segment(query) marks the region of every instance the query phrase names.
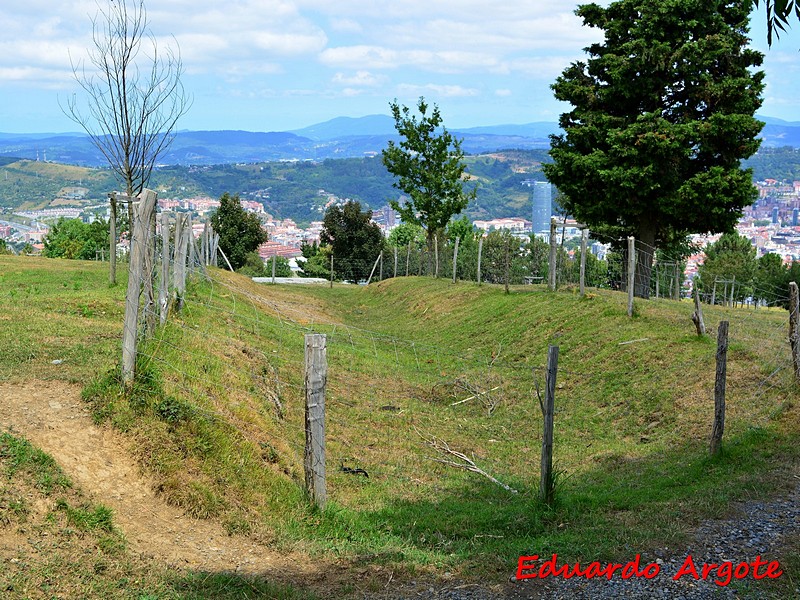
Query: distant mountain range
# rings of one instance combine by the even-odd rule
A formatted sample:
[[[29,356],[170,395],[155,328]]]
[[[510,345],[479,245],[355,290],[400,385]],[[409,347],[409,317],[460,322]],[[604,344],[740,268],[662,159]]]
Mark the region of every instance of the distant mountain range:
[[[284,132],[210,131],[180,131],[161,162],[168,165],[203,165],[288,160],[320,160],[328,158],[360,157],[380,152],[390,140],[397,140],[393,119],[386,115],[372,115],[359,118],[340,117],[301,129]],[[0,133],[0,159],[19,158],[44,160],[87,166],[103,166],[107,162],[82,133],[42,134],[20,134]],[[450,131],[462,140],[462,149],[469,154],[487,153],[503,149],[545,149],[549,147],[549,135],[559,131],[558,124],[549,122],[535,122],[519,125],[514,124],[454,129]],[[800,122],[789,122],[769,117],[759,116],[766,124],[762,132],[764,147],[800,146]]]

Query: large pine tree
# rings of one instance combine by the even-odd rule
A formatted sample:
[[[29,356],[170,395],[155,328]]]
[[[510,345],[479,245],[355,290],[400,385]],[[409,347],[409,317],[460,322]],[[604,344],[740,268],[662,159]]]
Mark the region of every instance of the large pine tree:
[[[586,25],[604,30],[605,40],[586,49],[590,59],[570,65],[552,86],[558,99],[571,103],[572,109],[560,116],[561,135],[551,136],[553,163],[544,167],[547,178],[561,190],[563,207],[581,221],[614,235],[634,235],[639,240],[635,295],[648,298],[653,249],[690,232],[731,231],[743,209],[755,199],[750,170],[740,168],[740,161],[752,155],[759,147],[762,124],[753,117],[762,102],[763,72],[752,70],[762,64],[763,55],[748,48],[748,19],[752,2],[747,0],[620,0],[604,8],[594,4],[581,5],[576,12]]]

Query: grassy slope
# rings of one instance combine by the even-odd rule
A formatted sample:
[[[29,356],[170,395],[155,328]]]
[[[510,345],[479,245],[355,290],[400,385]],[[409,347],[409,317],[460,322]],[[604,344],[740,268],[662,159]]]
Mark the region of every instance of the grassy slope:
[[[519,288],[507,297],[498,288],[416,279],[389,281],[373,286],[297,289],[257,286],[235,275],[216,273],[213,284],[199,283],[192,287],[186,310],[143,349],[143,372],[149,373],[132,397],[121,394],[112,376],[96,379],[87,391],[99,421],[107,419],[139,441],[142,462],[162,481],[165,497],[200,516],[222,519],[231,532],[257,535],[281,545],[341,558],[343,562],[388,564],[404,573],[434,568],[504,580],[520,554],[557,552],[566,559],[625,558],[661,544],[679,548],[693,522],[725,513],[730,500],[780,491],[784,466],[798,458],[798,409],[791,404],[794,389],[784,370],[770,377],[777,366],[786,365],[785,312],[706,310],[708,324],[727,316],[732,322],[725,455],[713,460],[705,456],[711,416],[715,343],[692,335],[689,305],[663,301],[639,302],[636,319],[626,318],[623,295],[603,292],[582,301],[571,291],[550,294],[538,288]],[[108,287],[98,264],[0,257],[0,306],[4,322],[0,377],[54,377],[85,381],[115,361],[123,290]],[[302,335],[311,329],[329,333],[328,450],[330,508],[320,515],[302,501]],[[550,342],[561,346],[554,460],[563,474],[556,507],[546,508],[536,502],[541,418],[533,392]],[[481,477],[428,460],[436,456],[422,438],[434,435],[471,457],[488,472],[521,491],[513,495]],[[368,470],[369,480],[336,471],[339,461]],[[48,327],[58,330],[58,342],[38,344],[37,332]],[[451,404],[489,389],[494,391],[457,405]],[[78,358],[53,366],[49,361],[66,356]]]

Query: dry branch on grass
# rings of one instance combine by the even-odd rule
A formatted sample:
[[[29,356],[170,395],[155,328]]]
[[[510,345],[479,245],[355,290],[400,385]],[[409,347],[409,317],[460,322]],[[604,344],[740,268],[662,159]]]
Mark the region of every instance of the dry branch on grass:
[[[487,478],[494,483],[512,493],[517,494],[517,490],[498,480],[476,465],[474,461],[462,453],[451,449],[445,441],[433,436],[427,437],[415,427],[415,431],[425,442],[429,446],[441,454],[455,458],[456,460],[428,457],[429,459],[439,463],[462,469],[479,474]]]

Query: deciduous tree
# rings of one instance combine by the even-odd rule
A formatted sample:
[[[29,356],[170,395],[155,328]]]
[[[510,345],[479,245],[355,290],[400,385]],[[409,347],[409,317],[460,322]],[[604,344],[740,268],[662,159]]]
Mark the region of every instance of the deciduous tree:
[[[581,5],[577,11],[586,25],[604,30],[606,41],[589,46],[590,59],[570,65],[552,86],[558,99],[571,103],[572,109],[559,117],[564,134],[551,136],[553,163],[543,167],[547,176],[561,191],[565,209],[594,230],[617,236],[634,235],[638,240],[635,294],[648,298],[654,248],[682,238],[688,232],[731,232],[742,210],[756,198],[750,171],[740,168],[740,161],[757,151],[762,124],[753,117],[762,100],[763,72],[753,70],[762,63],[762,54],[746,47],[750,2],[743,0],[619,0],[604,8],[596,4]]]
[[[81,59],[72,63],[73,76],[85,96],[71,95],[62,107],[66,115],[86,131],[95,147],[103,154],[112,170],[121,178],[128,196],[135,196],[146,186],[157,160],[166,150],[172,141],[177,120],[188,110],[191,102],[180,81],[184,70],[178,47],[160,46],[151,32],[143,0],[108,0],[105,8],[101,8],[92,22],[92,46],[88,51],[88,64]]]
[[[84,260],[96,260],[96,251],[101,248],[106,249],[108,237],[108,223],[99,219],[89,224],[83,222],[79,219],[66,219],[62,217],[50,229],[44,239],[44,246],[43,255],[50,258],[60,258]]]
[[[445,227],[452,217],[462,212],[476,195],[476,189],[465,190],[463,153],[460,140],[456,139],[443,127],[440,109],[434,104],[429,114],[429,106],[421,96],[418,103],[419,118],[411,113],[408,107],[399,105],[396,101],[390,104],[396,128],[402,140],[397,144],[390,140],[382,155],[383,162],[389,172],[398,178],[394,186],[409,196],[409,200],[404,203],[394,200],[389,203],[399,212],[403,221],[418,224],[425,229],[429,252],[433,250],[433,241],[437,232]]]

